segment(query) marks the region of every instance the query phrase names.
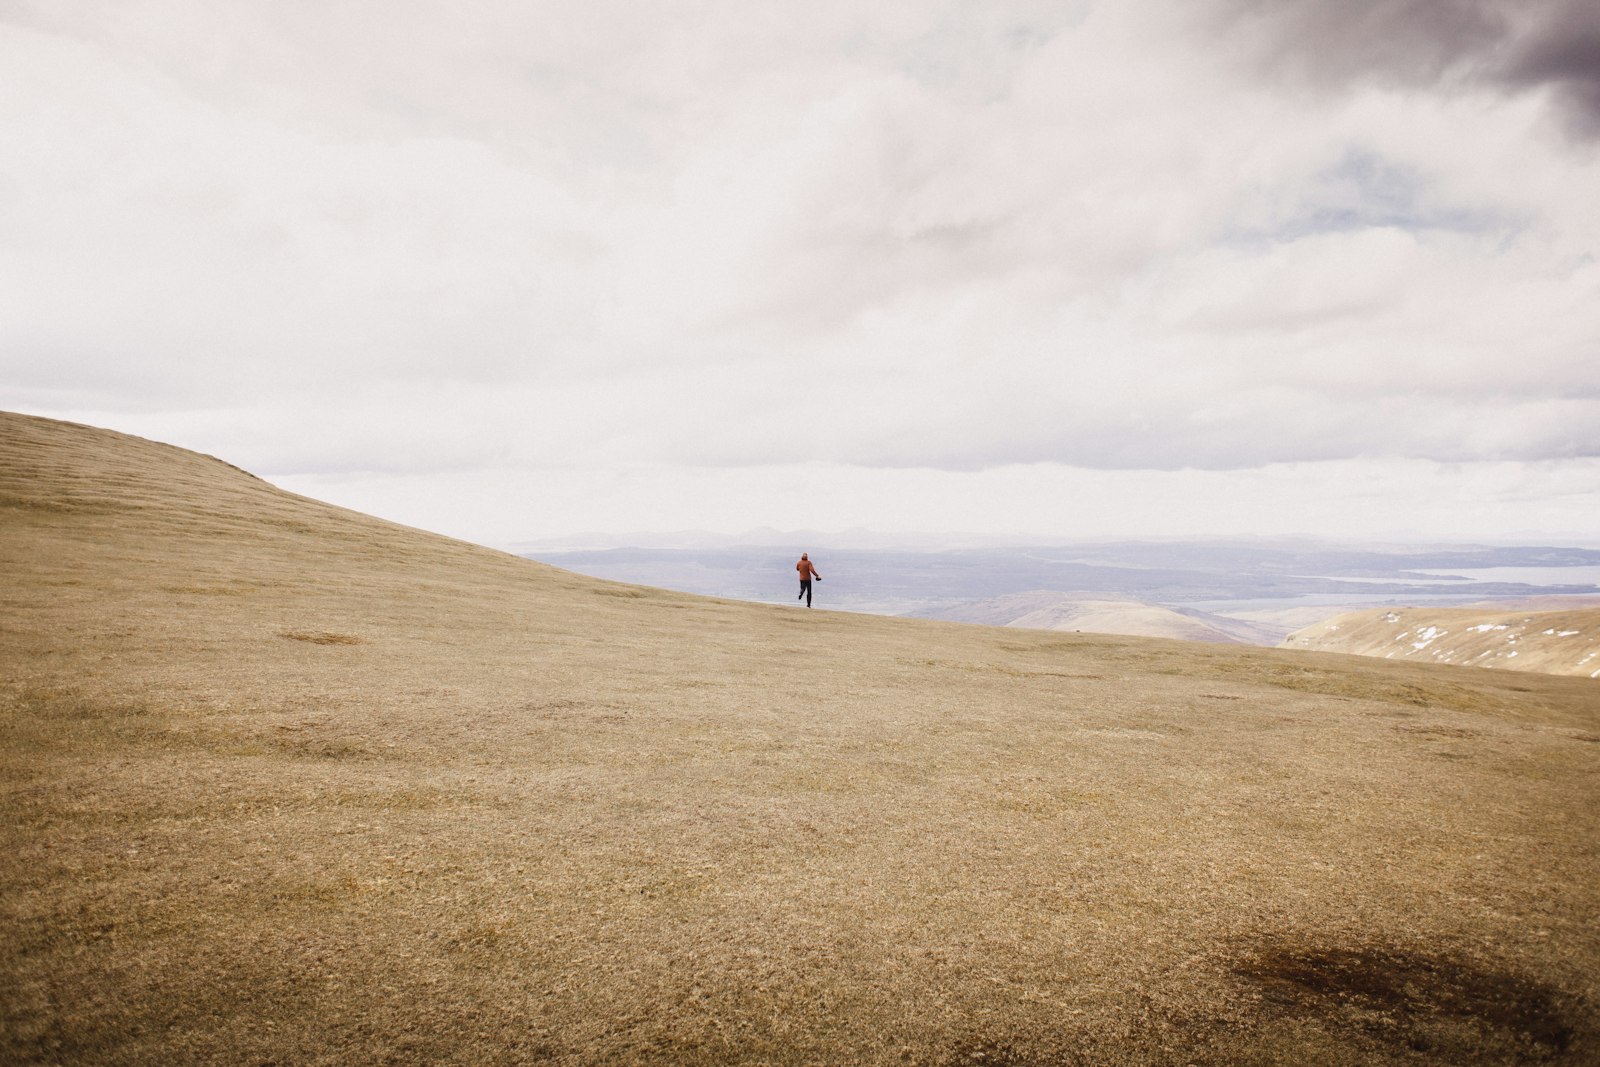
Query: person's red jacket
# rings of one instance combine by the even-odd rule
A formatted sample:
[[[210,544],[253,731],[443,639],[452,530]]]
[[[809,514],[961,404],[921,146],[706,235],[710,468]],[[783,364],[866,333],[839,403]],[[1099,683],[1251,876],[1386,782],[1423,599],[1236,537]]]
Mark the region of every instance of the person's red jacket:
[[[820,580],[821,576],[816,570],[808,558],[802,558],[796,565],[796,569],[799,574],[800,579],[807,580],[814,578]]]

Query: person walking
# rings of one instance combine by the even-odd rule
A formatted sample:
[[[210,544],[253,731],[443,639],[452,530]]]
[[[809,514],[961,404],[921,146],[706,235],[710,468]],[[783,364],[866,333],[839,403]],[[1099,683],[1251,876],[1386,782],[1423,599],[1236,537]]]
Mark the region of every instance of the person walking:
[[[812,594],[812,583],[813,579],[820,581],[821,577],[809,559],[808,553],[803,552],[796,566],[800,582],[800,592],[796,599],[805,599],[807,608],[811,608]]]

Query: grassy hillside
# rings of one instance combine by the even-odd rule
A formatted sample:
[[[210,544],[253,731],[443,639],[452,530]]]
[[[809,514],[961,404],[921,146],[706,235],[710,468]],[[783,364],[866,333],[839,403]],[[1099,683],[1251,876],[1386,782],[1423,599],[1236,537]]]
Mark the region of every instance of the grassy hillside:
[[[0,1063],[1342,1064],[1593,1063],[1599,1057],[1600,715],[1594,682],[1337,656],[949,624],[717,601],[601,582],[294,497],[214,459],[92,428],[0,415],[0,782]]]
[[[1284,647],[1490,668],[1550,673],[1600,679],[1600,605],[1540,611],[1509,609],[1501,605],[1454,609],[1442,608],[1382,609],[1343,614],[1295,632],[1284,641]]]

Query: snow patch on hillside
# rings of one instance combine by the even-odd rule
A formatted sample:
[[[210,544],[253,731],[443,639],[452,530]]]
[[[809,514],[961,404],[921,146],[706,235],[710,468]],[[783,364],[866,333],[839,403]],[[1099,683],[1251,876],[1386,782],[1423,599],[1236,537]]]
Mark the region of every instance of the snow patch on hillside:
[[[1454,665],[1537,671],[1600,679],[1600,609],[1588,606],[1533,614],[1497,615],[1480,608],[1416,608],[1349,613],[1291,634],[1282,647],[1350,653]]]

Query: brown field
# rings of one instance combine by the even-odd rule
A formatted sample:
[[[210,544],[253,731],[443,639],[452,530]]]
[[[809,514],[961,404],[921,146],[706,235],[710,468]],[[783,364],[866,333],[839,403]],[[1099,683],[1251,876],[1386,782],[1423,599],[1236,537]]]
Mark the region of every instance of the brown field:
[[[101,430],[0,415],[0,712],[4,807],[0,814],[0,1062],[87,1064],[1589,1064],[1600,1062],[1600,682],[1331,655],[949,624],[727,602],[606,583],[288,495],[220,461]]]

